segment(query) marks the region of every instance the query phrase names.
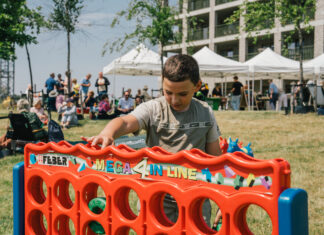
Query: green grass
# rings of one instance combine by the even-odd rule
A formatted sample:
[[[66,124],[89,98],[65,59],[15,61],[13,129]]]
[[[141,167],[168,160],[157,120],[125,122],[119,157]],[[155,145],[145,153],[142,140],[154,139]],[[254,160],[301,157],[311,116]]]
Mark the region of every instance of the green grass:
[[[256,158],[262,159],[283,158],[289,162],[291,167],[291,186],[304,189],[308,192],[309,222],[309,234],[324,234],[324,188],[323,184],[324,174],[324,117],[313,114],[284,116],[282,113],[266,112],[237,112],[228,111],[224,112],[214,112],[222,133],[223,137],[227,137],[237,138],[245,144],[252,141],[252,147]],[[0,183],[0,234],[13,234],[12,181],[12,169],[15,164],[24,160],[22,155],[8,156],[0,160],[0,168],[1,172]],[[251,206],[247,211],[248,224],[251,230],[256,234],[271,234],[271,221],[267,214],[261,209],[256,206]],[[83,126],[69,129],[64,131],[66,139],[73,140],[80,140],[80,136],[90,136],[98,134],[106,124],[106,121],[91,121],[86,118],[82,122]],[[8,120],[0,120],[0,134],[4,134]],[[0,109],[0,114],[4,114],[7,112]]]

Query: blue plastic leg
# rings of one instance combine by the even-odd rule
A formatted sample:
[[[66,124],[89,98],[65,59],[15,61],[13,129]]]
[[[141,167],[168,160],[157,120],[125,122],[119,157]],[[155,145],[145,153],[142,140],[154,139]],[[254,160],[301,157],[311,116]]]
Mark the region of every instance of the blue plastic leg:
[[[278,219],[279,217],[279,235],[308,235],[308,198],[306,190],[295,188],[290,188],[282,192],[278,200],[279,212]]]
[[[21,235],[25,234],[25,215],[24,194],[24,162],[19,162],[21,163],[16,164],[13,169],[13,210],[14,208],[13,215],[13,223],[14,235]]]

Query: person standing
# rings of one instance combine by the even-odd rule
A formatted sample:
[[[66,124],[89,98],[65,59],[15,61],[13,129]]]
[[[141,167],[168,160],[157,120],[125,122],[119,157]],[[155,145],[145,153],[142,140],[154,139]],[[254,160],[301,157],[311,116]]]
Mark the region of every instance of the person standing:
[[[95,85],[97,87],[98,91],[98,96],[100,97],[104,94],[108,94],[108,87],[110,84],[109,80],[105,77],[104,77],[102,72],[99,72],[98,76],[98,80],[97,78]]]
[[[45,86],[47,90],[47,94],[48,94],[53,90],[54,90],[55,87],[56,89],[56,82],[54,78],[55,78],[55,74],[53,73],[51,73],[49,78],[47,80],[46,79]]]
[[[90,81],[91,75],[92,74],[87,74],[86,76],[87,77],[83,79],[81,85],[80,83],[82,93],[84,98],[85,97],[89,94],[88,93],[89,88],[91,85]]]
[[[274,84],[272,79],[269,79],[269,89],[270,105],[272,110],[275,110],[276,108],[276,103],[278,99],[279,95],[277,86]]]
[[[72,91],[72,83],[71,72],[67,71],[65,73],[64,88],[64,94],[68,97],[72,94],[70,94]],[[70,87],[70,91],[69,89]]]
[[[144,102],[151,100],[152,98],[148,93],[148,86],[146,85],[145,84],[142,92],[142,97],[144,98],[142,98]]]
[[[231,103],[233,110],[239,110],[241,97],[241,91],[243,86],[241,82],[238,81],[238,76],[235,76],[233,77],[234,81],[233,86],[231,91],[232,93]]]
[[[64,94],[64,82],[62,78],[62,75],[59,73],[57,76],[56,86],[57,88],[58,93],[63,94]]]
[[[279,90],[278,105],[278,111],[280,111],[283,104],[283,106],[285,111],[285,115],[288,115],[288,98],[286,93],[285,95],[285,92],[281,89]]]

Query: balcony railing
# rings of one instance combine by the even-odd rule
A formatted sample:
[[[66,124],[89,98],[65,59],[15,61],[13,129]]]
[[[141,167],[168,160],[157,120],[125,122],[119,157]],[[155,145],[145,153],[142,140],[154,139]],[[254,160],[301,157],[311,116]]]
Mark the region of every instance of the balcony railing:
[[[188,10],[191,11],[192,11],[204,8],[208,8],[210,5],[210,4],[209,0],[191,0],[188,4]]]
[[[218,5],[227,3],[232,2],[237,0],[215,0],[215,5]]]
[[[189,30],[188,35],[188,40],[190,41],[201,40],[208,39],[209,37],[209,27],[204,27],[206,28],[191,29]]]
[[[254,52],[252,53],[248,53],[246,56],[246,60],[248,60],[252,58],[258,54],[260,54],[258,52]]]
[[[215,37],[219,37],[229,35],[238,34],[239,32],[239,23],[237,22],[238,23],[228,24],[224,24],[215,26]]]
[[[229,59],[231,59],[237,61],[239,60],[239,55],[237,54],[235,54],[231,56],[225,56],[227,55],[223,56]]]
[[[315,18],[315,11],[311,11],[311,8],[308,8],[306,12],[306,16],[307,16],[311,19],[309,20],[314,20]],[[285,25],[293,24],[293,20],[289,20],[291,21],[287,21],[286,24],[282,24]],[[305,19],[305,15],[304,14],[303,20]]]
[[[315,58],[314,57],[314,46],[312,45],[308,45],[310,46],[304,46],[303,49],[303,60],[307,60]],[[288,49],[288,51],[283,51],[282,54],[287,57],[294,60],[299,60],[299,54],[300,56],[299,49],[300,48],[297,48],[293,49]]]

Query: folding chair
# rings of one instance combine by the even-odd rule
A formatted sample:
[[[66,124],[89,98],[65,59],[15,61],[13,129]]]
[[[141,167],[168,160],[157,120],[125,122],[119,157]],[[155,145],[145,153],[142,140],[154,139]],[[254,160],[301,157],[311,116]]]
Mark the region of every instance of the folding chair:
[[[9,116],[10,123],[13,130],[13,136],[11,144],[11,147],[14,154],[15,154],[16,148],[18,146],[23,147],[28,143],[39,141],[39,139],[35,139],[34,134],[35,132],[44,131],[44,129],[43,128],[36,130],[32,130],[31,126],[27,118],[22,114],[16,114],[10,113]],[[47,139],[43,139],[44,142],[47,142]]]

